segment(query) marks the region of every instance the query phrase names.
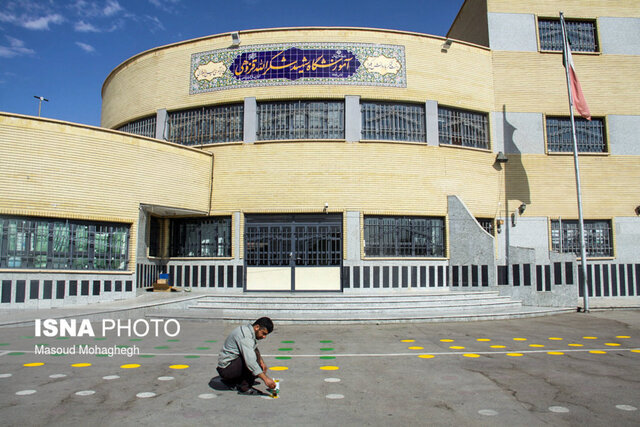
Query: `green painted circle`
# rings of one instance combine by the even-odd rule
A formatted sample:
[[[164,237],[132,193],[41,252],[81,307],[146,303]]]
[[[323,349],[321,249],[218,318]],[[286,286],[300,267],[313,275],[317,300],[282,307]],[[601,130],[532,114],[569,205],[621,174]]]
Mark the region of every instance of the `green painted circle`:
[[[331,340],[322,340],[318,342],[322,343],[333,343],[333,341]]]
[[[139,357],[144,358],[152,358],[156,356],[154,355],[139,355]]]
[[[283,343],[287,343],[291,344],[296,342],[292,340],[284,340],[280,342]]]
[[[129,348],[132,346],[126,345],[117,345],[114,347],[121,348]]]
[[[153,347],[156,349],[168,349],[171,347],[166,345],[165,345],[163,346],[159,346]]]
[[[190,359],[200,358],[200,356],[196,355],[188,355],[186,356],[185,357],[185,358]]]
[[[0,343],[0,346],[6,346],[10,345],[10,343]]]
[[[321,356],[318,358],[323,359],[334,359],[337,357],[333,356]]]
[[[143,341],[143,339],[141,338],[133,338],[128,341],[130,341],[134,342]]]
[[[288,360],[293,358],[289,356],[288,356],[276,356],[275,359],[282,360]]]
[[[97,341],[102,341],[108,339],[105,337],[97,337],[93,339]]]
[[[211,348],[209,347],[197,347],[196,350],[208,350]]]
[[[178,342],[181,340],[177,339],[168,339],[167,342]]]
[[[277,350],[282,351],[291,351],[294,349],[290,348],[280,348]]]
[[[99,357],[109,357],[108,354],[97,354],[94,356]]]
[[[39,346],[43,346],[48,347],[51,345],[47,343],[40,343],[35,345]]]
[[[207,341],[203,341],[209,343],[214,343],[218,341],[216,340],[205,340]]]
[[[35,337],[33,336],[23,336],[21,338],[28,339],[32,339]]]
[[[320,348],[321,351],[332,351],[335,349],[333,348]]]
[[[26,353],[22,352],[13,352],[6,354],[9,356],[18,356],[23,355]]]

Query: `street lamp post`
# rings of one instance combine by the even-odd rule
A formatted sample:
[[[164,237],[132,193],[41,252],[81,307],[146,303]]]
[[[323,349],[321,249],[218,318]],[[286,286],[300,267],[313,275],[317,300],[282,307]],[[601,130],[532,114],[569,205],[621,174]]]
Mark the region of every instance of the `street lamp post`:
[[[39,100],[38,115],[39,118],[41,116],[41,112],[42,102],[44,101],[49,102],[49,100],[41,96],[35,96],[33,97]]]

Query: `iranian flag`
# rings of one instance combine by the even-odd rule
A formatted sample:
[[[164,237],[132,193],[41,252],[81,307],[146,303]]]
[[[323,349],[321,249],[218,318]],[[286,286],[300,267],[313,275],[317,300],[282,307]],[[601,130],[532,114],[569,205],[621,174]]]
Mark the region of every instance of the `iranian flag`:
[[[570,47],[566,35],[566,30],[564,31],[564,47],[566,60],[564,65],[568,68],[569,77],[572,97],[571,102],[575,107],[578,113],[584,118],[591,121],[591,115],[575,70],[575,66],[573,61]],[[563,29],[567,27],[564,26],[564,19],[561,17]]]

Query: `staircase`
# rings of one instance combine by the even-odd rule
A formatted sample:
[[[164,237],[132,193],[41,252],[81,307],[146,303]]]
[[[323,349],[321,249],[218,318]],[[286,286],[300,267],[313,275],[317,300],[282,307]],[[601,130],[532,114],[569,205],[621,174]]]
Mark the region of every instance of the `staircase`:
[[[252,321],[265,315],[281,324],[294,323],[323,324],[361,323],[386,323],[489,320],[539,316],[570,311],[574,309],[535,307],[523,306],[520,301],[514,300],[507,296],[500,296],[497,291],[441,291],[404,291],[337,293],[248,293],[207,295],[191,300],[186,309],[179,312],[164,310],[147,313],[147,317],[170,317],[188,320],[221,320],[237,322]]]

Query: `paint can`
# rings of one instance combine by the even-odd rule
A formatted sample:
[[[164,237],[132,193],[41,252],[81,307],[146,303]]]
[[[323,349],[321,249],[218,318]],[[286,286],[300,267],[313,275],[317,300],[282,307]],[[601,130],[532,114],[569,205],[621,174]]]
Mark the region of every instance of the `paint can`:
[[[274,399],[279,397],[280,385],[280,380],[278,379],[274,379],[276,386],[274,389],[268,389],[268,390],[271,394],[270,393],[270,397],[274,398]]]

